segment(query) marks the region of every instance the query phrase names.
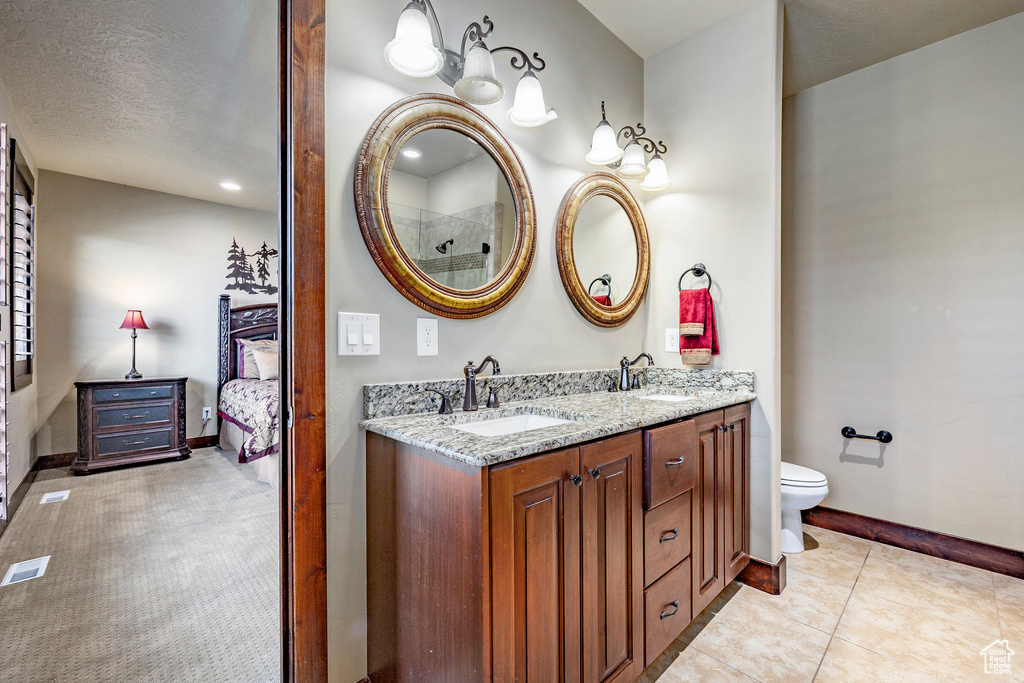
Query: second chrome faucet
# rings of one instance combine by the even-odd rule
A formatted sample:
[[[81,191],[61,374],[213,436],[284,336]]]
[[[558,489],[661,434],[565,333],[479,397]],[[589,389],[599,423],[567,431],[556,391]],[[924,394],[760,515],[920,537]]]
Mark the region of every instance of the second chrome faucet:
[[[465,385],[463,411],[474,411],[478,410],[477,396],[476,391],[476,375],[483,371],[489,363],[492,367],[492,375],[501,375],[499,361],[494,357],[489,355],[476,367],[472,361],[468,361],[464,369]]]

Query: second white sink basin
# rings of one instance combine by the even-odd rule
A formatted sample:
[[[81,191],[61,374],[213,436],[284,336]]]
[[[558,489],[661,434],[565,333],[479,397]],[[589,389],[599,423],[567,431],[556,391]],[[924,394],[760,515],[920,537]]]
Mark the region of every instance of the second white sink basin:
[[[572,420],[537,414],[521,414],[508,417],[492,419],[460,425],[451,425],[452,428],[482,436],[500,436],[528,431],[568,423]]]
[[[699,397],[689,396],[684,396],[668,394],[652,394],[650,395],[643,395],[638,397],[641,398],[651,400],[656,400],[670,402],[682,402],[695,400]]]

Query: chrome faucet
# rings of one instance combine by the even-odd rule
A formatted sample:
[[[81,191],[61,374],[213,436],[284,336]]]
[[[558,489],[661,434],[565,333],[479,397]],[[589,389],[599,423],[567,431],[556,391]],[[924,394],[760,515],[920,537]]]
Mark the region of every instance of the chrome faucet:
[[[621,372],[619,386],[619,391],[627,391],[640,388],[639,377],[635,374],[631,385],[629,377],[629,367],[639,362],[640,358],[646,358],[649,366],[654,366],[655,364],[650,354],[644,352],[639,355],[633,361],[629,361],[628,357],[624,356],[620,362]]]
[[[478,407],[476,391],[476,375],[484,370],[489,362],[492,366],[492,375],[501,375],[500,366],[497,359],[489,355],[481,363],[478,367],[474,365],[473,361],[469,361],[464,369],[465,383],[465,394],[463,408],[464,411],[476,411]]]

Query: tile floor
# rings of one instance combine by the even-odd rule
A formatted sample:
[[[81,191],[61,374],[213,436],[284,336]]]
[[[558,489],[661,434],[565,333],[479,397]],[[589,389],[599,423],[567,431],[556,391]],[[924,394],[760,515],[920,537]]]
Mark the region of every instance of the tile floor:
[[[772,596],[734,582],[674,644],[673,648],[646,670],[637,683],[670,683],[722,681],[804,682],[975,681],[1024,682],[1024,581],[805,525],[805,552],[787,557],[788,587],[781,596]],[[1012,651],[1010,674],[987,675],[981,650],[994,641],[1006,639]]]

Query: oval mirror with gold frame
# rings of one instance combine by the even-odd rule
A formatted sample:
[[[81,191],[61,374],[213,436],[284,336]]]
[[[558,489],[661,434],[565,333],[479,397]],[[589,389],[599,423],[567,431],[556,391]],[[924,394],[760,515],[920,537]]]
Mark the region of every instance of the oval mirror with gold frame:
[[[649,280],[650,250],[646,225],[640,206],[623,182],[610,173],[593,173],[582,178],[571,187],[563,199],[559,215],[556,234],[557,262],[562,283],[572,303],[583,317],[593,324],[604,327],[614,327],[624,324],[636,313],[645,296]]]
[[[510,301],[522,285],[533,261],[536,239],[535,213],[531,189],[520,159],[498,128],[484,115],[454,97],[434,94],[409,96],[393,104],[377,118],[364,139],[355,173],[355,203],[361,232],[369,252],[382,273],[402,295],[426,311],[449,318],[476,318],[492,313]]]

